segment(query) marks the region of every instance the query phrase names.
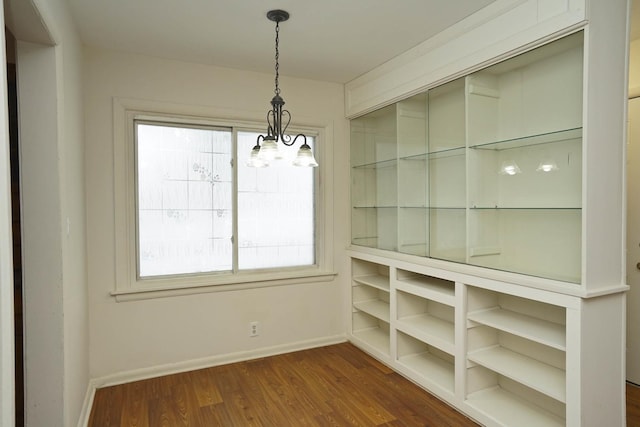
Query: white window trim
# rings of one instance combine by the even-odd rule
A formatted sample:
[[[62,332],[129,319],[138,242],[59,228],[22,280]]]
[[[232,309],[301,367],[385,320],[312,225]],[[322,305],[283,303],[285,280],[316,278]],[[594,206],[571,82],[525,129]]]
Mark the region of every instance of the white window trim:
[[[328,190],[333,186],[333,166],[332,157],[333,135],[333,124],[307,122],[297,128],[304,131],[311,130],[318,133],[314,153],[320,165],[316,182],[316,188],[318,205],[316,223],[316,262],[314,266],[264,271],[195,274],[139,279],[137,275],[135,180],[134,132],[133,119],[147,116],[165,121],[180,123],[181,119],[191,123],[242,128],[252,128],[264,121],[264,117],[253,112],[241,112],[211,107],[190,106],[124,98],[113,98],[114,179],[115,289],[110,293],[119,301],[146,299],[192,294],[294,284],[331,281],[336,274],[333,269],[333,200]]]

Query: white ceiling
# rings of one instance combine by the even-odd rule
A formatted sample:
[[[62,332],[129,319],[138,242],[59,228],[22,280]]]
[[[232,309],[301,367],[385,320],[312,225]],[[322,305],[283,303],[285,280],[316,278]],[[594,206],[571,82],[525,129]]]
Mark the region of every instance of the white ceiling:
[[[290,13],[291,19],[280,24],[280,74],[333,82],[347,82],[411,48],[494,1],[487,0],[279,0],[272,2],[261,0],[110,0],[106,1],[68,0],[83,42],[87,45],[184,61],[202,63],[269,73],[274,73],[275,35],[275,24],[266,18],[266,12],[271,9],[284,9]]]

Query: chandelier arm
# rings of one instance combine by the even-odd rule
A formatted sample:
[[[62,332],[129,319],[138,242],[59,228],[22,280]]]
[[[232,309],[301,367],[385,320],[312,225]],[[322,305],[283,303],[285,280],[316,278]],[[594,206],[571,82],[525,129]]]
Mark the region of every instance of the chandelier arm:
[[[293,146],[296,142],[299,137],[302,137],[304,141],[303,145],[307,145],[307,139],[305,135],[301,133],[295,136],[295,138],[291,139],[291,137],[289,134],[288,141],[281,141],[287,146]]]
[[[284,142],[288,142],[291,140],[291,136],[286,134],[286,131],[291,121],[291,115],[289,111],[287,110],[282,110],[281,115],[280,124],[282,128],[280,133],[281,139]],[[283,126],[283,117],[286,117],[286,124]]]
[[[269,135],[273,135],[276,136],[276,124],[275,120],[274,111],[273,110],[269,110],[266,115],[268,128],[267,131]]]

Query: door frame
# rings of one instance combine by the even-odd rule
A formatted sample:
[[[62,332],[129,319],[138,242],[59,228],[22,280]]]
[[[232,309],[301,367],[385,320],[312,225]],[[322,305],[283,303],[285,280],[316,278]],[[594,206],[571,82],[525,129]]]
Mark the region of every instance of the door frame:
[[[15,391],[14,330],[13,259],[12,249],[11,208],[10,155],[8,121],[8,103],[6,73],[6,67],[0,67],[0,172],[0,226],[0,235],[8,237],[0,240],[0,425],[10,426],[15,424]],[[5,34],[3,30],[0,34],[0,60],[2,64],[6,64]],[[4,29],[4,11],[0,9],[0,26]]]

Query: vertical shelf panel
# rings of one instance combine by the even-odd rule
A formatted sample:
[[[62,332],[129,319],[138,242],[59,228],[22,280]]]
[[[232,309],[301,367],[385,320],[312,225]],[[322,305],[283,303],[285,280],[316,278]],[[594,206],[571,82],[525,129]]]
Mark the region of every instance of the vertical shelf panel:
[[[398,150],[398,203],[399,207],[398,216],[398,252],[422,256],[428,256],[428,211],[426,210],[428,193],[428,172],[426,160],[428,123],[427,118],[427,95],[423,93],[399,102],[397,110]]]

